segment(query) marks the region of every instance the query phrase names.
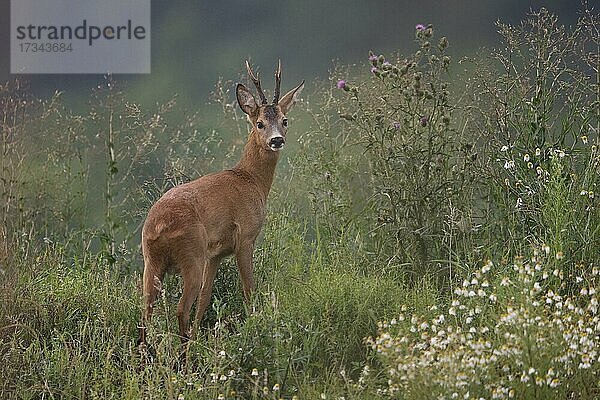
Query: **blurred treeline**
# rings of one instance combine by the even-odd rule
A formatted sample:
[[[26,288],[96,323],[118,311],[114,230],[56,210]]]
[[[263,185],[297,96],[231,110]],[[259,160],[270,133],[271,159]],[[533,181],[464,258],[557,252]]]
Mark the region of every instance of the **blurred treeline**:
[[[228,80],[237,80],[242,70],[243,60],[250,57],[269,76],[277,59],[281,57],[284,67],[284,82],[288,79],[310,79],[317,77],[326,78],[335,61],[347,64],[359,62],[370,50],[385,51],[409,51],[412,44],[409,38],[417,23],[431,23],[453,39],[453,46],[449,51],[455,55],[472,53],[483,47],[495,47],[500,43],[494,24],[498,19],[508,23],[518,23],[527,12],[543,5],[560,17],[563,25],[575,25],[579,1],[557,0],[551,2],[508,0],[497,2],[492,0],[440,2],[433,0],[414,2],[387,0],[320,1],[316,0],[282,2],[271,0],[257,2],[240,0],[223,2],[183,1],[179,0],[166,2],[152,1],[152,73],[148,75],[118,77],[128,83],[128,95],[137,102],[147,105],[163,102],[177,92],[183,105],[202,109],[217,78],[221,76]],[[40,96],[50,95],[55,91],[65,92],[65,98],[72,107],[86,102],[90,87],[94,87],[103,77],[95,75],[38,75],[28,77],[31,81],[31,89]],[[0,61],[0,82],[9,78],[9,0],[1,0],[0,5]]]

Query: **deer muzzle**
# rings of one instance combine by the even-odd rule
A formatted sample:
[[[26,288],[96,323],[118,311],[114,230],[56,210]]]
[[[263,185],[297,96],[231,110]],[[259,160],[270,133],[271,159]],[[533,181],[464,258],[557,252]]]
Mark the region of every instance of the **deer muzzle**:
[[[276,151],[277,150],[281,149],[285,143],[285,140],[283,136],[274,136],[276,137],[272,137],[269,141],[268,144],[271,149]]]

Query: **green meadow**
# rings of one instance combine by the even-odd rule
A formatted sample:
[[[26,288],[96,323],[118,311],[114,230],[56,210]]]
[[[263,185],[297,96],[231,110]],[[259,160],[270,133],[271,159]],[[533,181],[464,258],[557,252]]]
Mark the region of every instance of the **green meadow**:
[[[416,26],[412,53],[368,54],[354,66],[337,65],[327,80],[309,80],[301,102],[290,112],[288,141],[281,157],[269,199],[268,214],[254,254],[256,289],[250,304],[245,304],[234,259],[224,260],[218,273],[211,303],[195,339],[182,346],[175,313],[181,290],[181,277],[167,275],[147,334],[151,350],[138,349],[136,342],[142,307],[140,230],[149,207],[170,187],[237,164],[250,127],[235,100],[233,82],[217,81],[206,113],[181,107],[176,96],[152,107],[140,106],[120,81],[108,75],[75,110],[67,106],[60,93],[44,98],[34,97],[23,80],[13,80],[0,85],[0,399],[592,399],[600,397],[600,318],[597,292],[600,288],[600,20],[597,13],[583,9],[577,26],[565,27],[544,8],[525,17],[520,25],[497,24],[501,46],[466,57],[448,56],[453,41],[433,26]],[[284,92],[298,82],[284,74]],[[273,83],[263,77],[267,91]]]

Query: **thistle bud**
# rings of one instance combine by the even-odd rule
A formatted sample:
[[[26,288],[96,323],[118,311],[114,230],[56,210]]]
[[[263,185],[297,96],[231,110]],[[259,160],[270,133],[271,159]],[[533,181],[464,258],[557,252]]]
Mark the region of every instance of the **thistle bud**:
[[[449,43],[447,37],[446,38],[445,36],[441,38],[439,42],[438,47],[440,51],[443,51],[448,47]]]
[[[444,68],[448,68],[450,64],[451,58],[448,56],[444,56],[442,60],[443,62],[443,66]]]

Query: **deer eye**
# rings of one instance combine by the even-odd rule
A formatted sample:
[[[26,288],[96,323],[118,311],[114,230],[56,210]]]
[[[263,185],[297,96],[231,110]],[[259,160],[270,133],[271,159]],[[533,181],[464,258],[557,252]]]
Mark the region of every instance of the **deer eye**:
[[[264,123],[262,121],[258,121],[257,124],[257,128],[259,129],[263,129],[264,127]]]
[[[283,119],[282,124],[285,128],[286,127],[288,126],[288,121],[287,119]]]

